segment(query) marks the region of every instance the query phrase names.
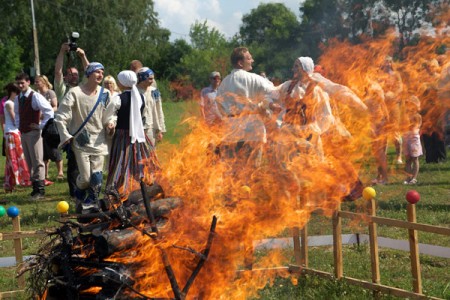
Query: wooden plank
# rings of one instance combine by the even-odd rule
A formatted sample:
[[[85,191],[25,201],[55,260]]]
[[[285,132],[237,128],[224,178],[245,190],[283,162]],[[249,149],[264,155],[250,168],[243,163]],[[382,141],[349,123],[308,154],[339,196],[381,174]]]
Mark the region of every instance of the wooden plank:
[[[1,233],[0,236],[0,241],[5,240],[12,240],[20,238],[33,238],[42,237],[48,235],[49,232],[42,230],[39,230],[35,231],[15,231],[7,233]]]
[[[7,299],[16,299],[26,291],[24,290],[14,290],[16,291],[12,291],[0,292],[0,300]]]
[[[413,290],[417,293],[422,294],[422,285],[420,265],[419,251],[418,242],[418,235],[417,230],[408,229],[408,233],[409,237],[410,253],[411,269],[413,280]],[[407,217],[409,222],[416,223],[416,213],[415,204],[407,203]]]
[[[342,244],[342,235],[341,237],[342,229],[342,222],[338,212],[340,209],[340,204],[337,209],[333,215],[332,221],[333,231],[333,245],[334,267],[334,273],[335,277],[339,279],[343,276],[343,267]]]
[[[16,262],[18,265],[23,262],[22,242],[22,238],[15,238],[13,241],[15,254]],[[16,231],[20,232],[21,228],[20,227],[20,216],[16,216],[18,217],[13,217],[12,220],[13,230]],[[24,290],[25,286],[25,279],[24,275],[22,275],[17,278],[19,288]]]
[[[431,225],[419,223],[411,223],[407,221],[398,220],[386,218],[381,217],[373,216],[362,215],[358,213],[339,211],[338,213],[340,217],[345,218],[356,220],[363,220],[369,222],[371,221],[378,224],[383,225],[398,227],[399,228],[412,229],[420,231],[425,232],[440,234],[450,236],[450,228]]]

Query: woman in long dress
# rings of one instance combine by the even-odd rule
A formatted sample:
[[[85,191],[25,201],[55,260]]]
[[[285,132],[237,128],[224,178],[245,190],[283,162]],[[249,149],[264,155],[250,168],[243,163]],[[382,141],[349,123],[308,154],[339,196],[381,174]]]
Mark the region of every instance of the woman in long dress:
[[[155,179],[155,174],[160,168],[152,143],[145,134],[143,129],[142,114],[145,104],[144,96],[139,93],[136,86],[137,80],[136,74],[131,71],[123,71],[118,74],[118,84],[122,91],[122,93],[112,99],[112,106],[116,111],[115,130],[111,147],[107,181],[106,186],[107,190],[113,188],[118,192],[123,202],[127,199],[128,193],[140,187],[140,181],[142,180],[149,185],[153,183]]]

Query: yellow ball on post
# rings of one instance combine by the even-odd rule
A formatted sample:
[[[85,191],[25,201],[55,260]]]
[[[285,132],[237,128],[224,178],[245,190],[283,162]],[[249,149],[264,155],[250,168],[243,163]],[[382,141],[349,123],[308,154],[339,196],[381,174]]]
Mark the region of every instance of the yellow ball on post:
[[[370,200],[376,197],[376,192],[374,188],[370,187],[367,187],[363,189],[363,191],[362,195],[365,200]]]
[[[65,213],[67,213],[69,209],[69,205],[67,201],[60,201],[59,203],[58,201],[57,208],[56,206],[58,212],[62,214]]]

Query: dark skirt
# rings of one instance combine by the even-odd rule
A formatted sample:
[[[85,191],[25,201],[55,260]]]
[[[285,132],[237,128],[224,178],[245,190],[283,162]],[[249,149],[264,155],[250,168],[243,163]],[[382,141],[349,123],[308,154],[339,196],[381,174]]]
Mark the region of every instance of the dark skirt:
[[[149,185],[154,182],[156,173],[161,169],[155,151],[155,149],[150,140],[146,136],[146,142],[142,143],[131,143],[131,138],[128,130],[117,129],[113,139],[109,158],[108,175],[106,185],[107,189],[115,188],[121,197],[122,201],[126,200],[128,194],[132,191],[140,188],[140,181],[142,180]]]

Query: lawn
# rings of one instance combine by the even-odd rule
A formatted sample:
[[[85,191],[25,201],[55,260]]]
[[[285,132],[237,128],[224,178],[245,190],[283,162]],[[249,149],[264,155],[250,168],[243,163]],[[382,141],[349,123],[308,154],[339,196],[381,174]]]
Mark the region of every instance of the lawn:
[[[450,227],[450,161],[440,164],[425,164],[422,159],[418,185],[413,187],[421,194],[421,200],[417,205],[417,221],[421,223]],[[299,277],[296,285],[292,284],[292,279],[279,278],[260,292],[260,299],[372,299],[372,292],[363,289],[347,285],[339,281],[330,281],[311,276]],[[58,225],[57,203],[62,200],[69,201],[67,184],[57,182],[46,189],[46,200],[37,202],[29,199],[30,188],[20,188],[12,194],[5,194],[1,188],[0,200],[5,208],[14,205],[20,209],[22,230],[51,229]],[[187,116],[198,115],[198,105],[194,102],[164,102],[167,130],[163,143],[159,145],[158,155],[163,165],[170,158],[170,151],[188,131],[188,126],[179,122]],[[402,185],[403,176],[398,166],[391,165],[391,184],[376,187],[378,204],[377,215],[384,217],[406,220],[406,207],[405,194],[411,187]],[[422,255],[421,257],[424,294],[450,300],[450,260]],[[411,290],[411,284],[408,253],[380,248],[381,284],[396,286],[403,289]],[[343,246],[344,262],[344,275],[358,278],[370,281],[370,262],[368,245],[363,244],[359,246]],[[310,267],[328,272],[333,270],[333,255],[331,247],[312,247],[309,251]],[[331,220],[316,213],[308,225],[308,235],[331,235]],[[0,273],[0,292],[13,289],[17,282],[12,278],[14,268],[1,268]],[[433,234],[419,233],[419,242],[450,247],[450,237]],[[378,226],[378,236],[407,240],[408,234],[406,230],[385,226]],[[41,242],[37,239],[27,238],[23,240],[24,255],[34,254]],[[344,233],[367,233],[366,224],[344,222]],[[13,256],[12,241],[2,241],[0,245],[0,257]],[[0,232],[12,232],[12,226],[9,218],[3,216],[0,220]],[[363,199],[352,203],[343,203],[343,210],[359,211],[363,204]],[[367,173],[362,176],[366,182],[372,177],[372,168],[368,166]],[[56,166],[51,162],[50,178],[56,178]],[[4,157],[0,157],[0,169],[4,170]],[[385,296],[386,299],[396,299],[391,296]],[[392,150],[388,155],[393,158]],[[287,236],[288,231],[280,235]],[[263,252],[256,255],[265,255]]]

